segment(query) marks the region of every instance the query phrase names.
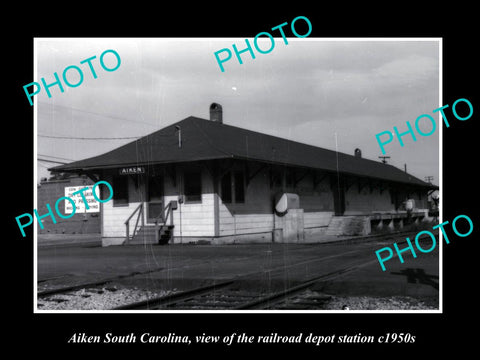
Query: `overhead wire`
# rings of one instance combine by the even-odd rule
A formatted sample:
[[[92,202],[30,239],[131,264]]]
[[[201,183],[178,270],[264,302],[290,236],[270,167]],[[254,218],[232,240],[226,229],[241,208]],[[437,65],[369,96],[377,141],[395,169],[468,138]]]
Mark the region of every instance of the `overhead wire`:
[[[39,156],[46,157],[50,157],[52,158],[66,160],[71,161],[75,161],[75,160],[67,158],[60,157],[54,156],[43,154],[36,154]]]
[[[51,160],[39,158],[37,158],[37,160],[47,162],[62,164],[66,164],[68,163],[57,161]]]
[[[143,135],[128,137],[81,137],[65,136],[55,135],[37,134],[38,137],[55,139],[74,140],[127,140],[138,139],[142,137],[148,135]],[[88,114],[95,115],[101,117],[124,121],[128,122],[145,124],[153,127],[157,127],[157,124],[153,124],[148,122],[142,121],[133,120],[119,117],[107,114],[103,114],[91,111],[74,108],[73,107],[56,104],[53,106],[67,109]],[[170,134],[156,134],[156,136],[165,137],[170,137]],[[41,104],[50,105],[44,102],[38,102]],[[174,132],[172,135],[176,134]]]
[[[38,137],[49,138],[58,139],[79,140],[120,140],[133,139],[137,139],[141,137],[142,136],[130,137],[77,137],[59,136],[49,135],[37,134]]]
[[[147,125],[156,127],[157,125],[150,123],[142,121],[133,120],[119,117],[107,114],[96,113],[96,112],[85,110],[74,108],[73,107],[56,104],[55,104],[51,106],[58,107],[59,107],[67,109],[74,111],[85,113],[98,116],[103,117],[129,122],[146,124]],[[52,105],[44,102],[39,102],[39,104],[50,105]]]

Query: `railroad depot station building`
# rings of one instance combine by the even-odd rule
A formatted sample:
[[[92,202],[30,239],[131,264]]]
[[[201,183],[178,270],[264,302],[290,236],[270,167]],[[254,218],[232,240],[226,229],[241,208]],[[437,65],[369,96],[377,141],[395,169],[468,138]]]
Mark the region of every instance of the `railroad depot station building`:
[[[190,117],[101,155],[52,168],[52,172],[86,175],[94,181],[105,180],[111,184],[114,192],[113,199],[100,205],[100,226],[103,246],[140,243],[210,243],[214,244],[252,242],[314,242],[323,235],[365,235],[378,228],[400,228],[408,223],[428,219],[428,193],[439,188],[390,165],[362,158],[360,149],[356,149],[355,154],[349,155],[224,124],[221,104],[212,103],[210,107],[210,120]],[[405,201],[413,207],[405,209]]]

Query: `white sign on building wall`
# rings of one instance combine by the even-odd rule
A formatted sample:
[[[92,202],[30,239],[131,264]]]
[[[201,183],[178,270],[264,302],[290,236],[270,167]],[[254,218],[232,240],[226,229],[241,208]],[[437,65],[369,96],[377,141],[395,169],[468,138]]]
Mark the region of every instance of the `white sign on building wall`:
[[[81,193],[73,194],[74,193],[86,187],[87,186],[75,186],[65,187],[65,196],[70,198],[74,201],[76,208],[76,213],[94,213],[100,211],[100,204],[94,197],[92,192],[93,184],[92,186],[88,186],[88,190],[86,190]],[[65,214],[71,214],[73,211],[73,206],[71,202],[65,199]],[[90,209],[86,209],[82,196],[83,193]],[[98,185],[95,190],[97,198],[101,197],[100,196]]]

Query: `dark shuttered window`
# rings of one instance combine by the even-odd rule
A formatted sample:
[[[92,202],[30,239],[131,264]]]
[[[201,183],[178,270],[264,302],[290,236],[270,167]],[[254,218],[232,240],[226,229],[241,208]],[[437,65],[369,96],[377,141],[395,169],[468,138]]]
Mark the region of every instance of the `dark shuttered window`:
[[[184,188],[185,202],[187,203],[202,202],[202,192],[201,171],[193,171],[191,172],[186,172],[184,175]]]
[[[128,176],[115,176],[113,179],[113,185],[112,183],[113,193],[113,206],[126,206],[129,204],[128,187]]]
[[[224,174],[221,180],[221,194],[222,202],[227,204],[230,203],[245,203],[245,188],[244,171],[236,171],[234,172],[228,172]]]
[[[238,171],[234,173],[234,181],[235,199],[235,203],[244,203],[245,201],[245,190],[244,177],[244,173],[240,171]]]

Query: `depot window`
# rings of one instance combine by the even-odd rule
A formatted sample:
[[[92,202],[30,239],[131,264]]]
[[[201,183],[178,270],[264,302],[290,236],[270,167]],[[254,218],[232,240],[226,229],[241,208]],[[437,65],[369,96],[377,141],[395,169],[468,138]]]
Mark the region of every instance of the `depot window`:
[[[221,180],[221,197],[223,203],[245,203],[245,180],[243,171],[235,171],[233,172],[228,172],[224,174]]]
[[[129,204],[128,189],[128,177],[126,176],[117,176],[113,178],[113,182],[112,186],[114,190],[113,199],[113,206],[126,206]]]
[[[232,173],[228,172],[222,177],[221,184],[221,189],[222,199],[223,203],[231,203],[232,201],[232,187],[231,174]]]
[[[185,203],[197,203],[202,201],[202,190],[201,171],[193,171],[191,172],[186,172],[184,175],[184,187]]]
[[[244,203],[245,201],[245,192],[244,175],[243,171],[236,171],[234,174],[234,183],[233,183],[235,194],[235,202],[238,203]]]

